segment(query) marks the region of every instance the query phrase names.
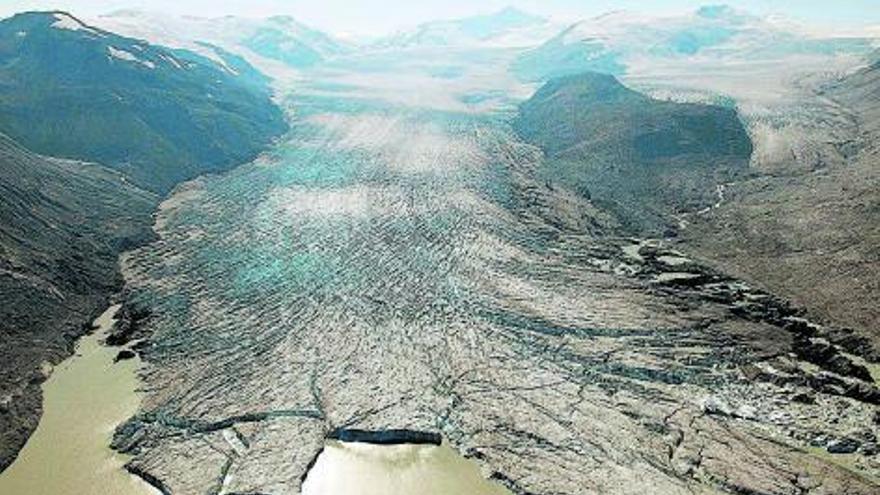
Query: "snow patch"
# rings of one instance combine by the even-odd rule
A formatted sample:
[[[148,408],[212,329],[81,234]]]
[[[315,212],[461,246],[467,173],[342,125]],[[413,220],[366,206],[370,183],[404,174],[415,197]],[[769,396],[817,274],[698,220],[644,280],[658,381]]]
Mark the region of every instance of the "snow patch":
[[[221,57],[218,54],[212,61],[217,65],[224,71],[234,76],[240,76],[239,72],[232,67]]]
[[[176,68],[176,69],[183,70],[184,68],[177,59],[172,56],[166,55],[162,55],[163,59],[168,62]]]
[[[152,61],[148,61],[142,60],[130,52],[123,49],[119,49],[112,46],[108,46],[108,50],[111,57],[116,59],[125,61],[138,63],[150,69],[155,69],[156,65]]]
[[[136,62],[141,61],[132,53],[122,49],[118,49],[112,46],[108,46],[108,51],[112,57],[121,60]]]
[[[53,14],[56,21],[51,26],[58,29],[64,29],[74,31],[83,31],[98,35],[99,33],[68,14],[58,13]]]

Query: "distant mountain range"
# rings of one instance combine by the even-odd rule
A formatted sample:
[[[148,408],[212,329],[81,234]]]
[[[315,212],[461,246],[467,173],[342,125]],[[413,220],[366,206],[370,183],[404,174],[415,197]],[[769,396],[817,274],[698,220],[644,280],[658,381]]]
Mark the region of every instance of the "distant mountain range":
[[[476,45],[502,47],[524,47],[533,46],[546,39],[559,29],[558,25],[545,18],[527,13],[511,7],[493,13],[451,20],[435,21],[424,23],[410,30],[402,31],[380,39],[370,46],[381,48],[408,48],[432,46],[437,47],[475,46]]]
[[[263,19],[251,19],[229,16],[214,18],[186,16],[178,17],[158,13],[135,10],[121,10],[94,18],[93,23],[116,33],[171,47],[186,49],[216,60],[215,46],[242,56],[251,63],[269,72],[273,63],[293,69],[309,68],[326,60],[349,52],[353,49],[349,44],[307,26],[288,16],[276,16]]]
[[[771,60],[800,55],[868,54],[873,48],[874,39],[854,37],[822,37],[797,29],[797,24],[754,16],[726,5],[702,7],[689,15],[670,17],[653,17],[622,11],[613,12],[573,24],[540,46],[522,54],[512,68],[524,80],[539,81],[558,76],[591,70],[618,75],[626,73],[631,66],[637,66],[659,60],[713,59],[722,62]]]

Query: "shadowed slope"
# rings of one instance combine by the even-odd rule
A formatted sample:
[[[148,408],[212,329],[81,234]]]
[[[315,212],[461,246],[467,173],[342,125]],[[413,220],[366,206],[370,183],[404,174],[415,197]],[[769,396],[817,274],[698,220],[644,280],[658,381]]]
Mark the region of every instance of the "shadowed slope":
[[[155,196],[128,184],[120,174],[92,164],[58,160],[32,154],[0,133],[0,302],[0,398],[0,469],[9,464],[36,424],[40,405],[40,382],[44,379],[41,364],[58,362],[70,352],[73,341],[86,330],[85,323],[102,310],[108,294],[118,289],[121,283],[116,260],[119,251],[147,239],[151,234],[148,227]]]
[[[560,182],[608,206],[634,228],[660,230],[672,212],[705,207],[715,200],[715,185],[746,169],[753,147],[734,109],[704,104],[685,104],[656,100],[624,87],[613,76],[591,73],[553,79],[539,89],[534,96],[521,105],[514,127],[524,139],[540,147],[548,155],[544,171],[548,180]]]
[[[253,77],[186,51],[173,51],[90,27],[66,13],[25,13],[0,22],[0,129],[32,150],[46,154],[99,162],[119,168],[140,185],[164,193],[177,183],[207,171],[217,171],[251,159],[273,138],[287,129],[281,110],[274,106],[265,87],[254,83]]]

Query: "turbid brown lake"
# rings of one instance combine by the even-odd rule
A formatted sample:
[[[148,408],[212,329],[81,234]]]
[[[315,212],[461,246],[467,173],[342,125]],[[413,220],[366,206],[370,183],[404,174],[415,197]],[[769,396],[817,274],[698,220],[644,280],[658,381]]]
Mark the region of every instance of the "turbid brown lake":
[[[112,306],[96,320],[97,330],[79,341],[74,355],[57,366],[48,380],[43,384],[44,412],[38,427],[14,463],[0,475],[0,494],[33,495],[83,494],[94,495],[154,495],[158,493],[141,480],[131,475],[123,467],[127,459],[108,447],[115,427],[135,413],[139,403],[137,369],[139,363],[136,359],[112,363],[118,349],[103,346],[102,341],[110,329],[119,306]]]
[[[140,363],[135,359],[113,363],[118,349],[104,346],[102,342],[111,328],[119,306],[112,306],[96,320],[97,330],[79,341],[75,355],[58,365],[44,384],[44,413],[38,427],[13,465],[0,475],[0,494],[31,495],[85,494],[94,495],[157,495],[157,491],[123,469],[127,458],[109,448],[114,428],[134,414],[139,403],[137,369]],[[303,495],[390,495],[418,493],[422,495],[503,495],[509,493],[500,486],[485,479],[476,465],[461,456],[447,445],[402,445],[386,446],[330,441],[309,474],[303,489]]]
[[[503,495],[510,494],[502,486],[486,479],[480,472],[477,465],[463,457],[447,445],[404,445],[382,446],[363,443],[345,443],[332,441],[327,444],[308,475],[303,486],[303,495],[489,495]]]

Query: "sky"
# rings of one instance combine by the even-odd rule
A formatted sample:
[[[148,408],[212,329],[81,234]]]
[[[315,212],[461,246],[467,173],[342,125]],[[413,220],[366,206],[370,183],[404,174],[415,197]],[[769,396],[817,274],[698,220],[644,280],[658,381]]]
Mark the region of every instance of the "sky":
[[[378,34],[390,32],[430,20],[452,18],[492,12],[509,5],[534,13],[564,20],[574,20],[601,14],[609,11],[624,9],[659,15],[680,13],[693,10],[702,5],[720,2],[709,0],[419,0],[0,0],[0,16],[7,16],[19,11],[61,9],[85,17],[127,8],[203,16],[239,15],[257,17],[279,14],[291,15],[304,23],[331,33]],[[812,24],[831,27],[880,25],[880,0],[728,0],[729,5],[763,15],[780,14]]]

